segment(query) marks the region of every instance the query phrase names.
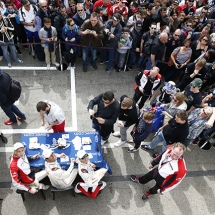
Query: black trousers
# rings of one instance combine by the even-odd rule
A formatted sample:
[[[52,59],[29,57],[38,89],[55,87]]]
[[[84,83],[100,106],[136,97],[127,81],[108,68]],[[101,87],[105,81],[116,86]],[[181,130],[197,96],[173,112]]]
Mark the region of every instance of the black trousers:
[[[136,104],[140,98],[141,98],[141,99],[138,105],[140,110],[144,105],[144,104],[149,97],[150,96],[144,95],[143,94],[143,93],[139,91],[138,87],[135,91],[135,93],[133,97],[134,101],[135,99]]]
[[[139,182],[142,184],[145,184],[154,179],[154,175],[157,173],[158,169],[156,168],[152,170],[143,176],[139,178]],[[157,190],[161,188],[157,182],[154,187],[150,188],[150,194],[157,194]]]

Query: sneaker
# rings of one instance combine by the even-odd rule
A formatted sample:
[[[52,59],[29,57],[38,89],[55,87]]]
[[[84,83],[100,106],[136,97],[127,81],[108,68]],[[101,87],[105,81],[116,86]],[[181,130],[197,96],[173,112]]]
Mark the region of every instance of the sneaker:
[[[122,141],[121,140],[117,141],[114,145],[116,147],[118,147],[126,143],[124,142],[126,141]]]
[[[127,66],[125,71],[129,71],[133,69],[134,68],[130,67]]]
[[[16,116],[17,119],[21,121],[27,120],[26,119],[26,117],[22,118],[18,116]]]
[[[24,45],[24,49],[28,49],[28,45]]]
[[[83,67],[83,72],[87,72],[87,67]]]
[[[105,140],[101,140],[101,145],[104,145],[108,140],[109,139]]]
[[[151,150],[149,147],[149,145],[141,145],[141,149],[146,150]]]
[[[11,68],[12,67],[11,63],[8,63],[8,67]]]
[[[97,65],[96,64],[94,65],[93,66],[94,69],[98,69]]]
[[[135,175],[131,175],[130,178],[133,182],[137,182],[138,184],[143,185],[139,182],[139,178],[141,177]]]
[[[18,63],[22,63],[24,62],[20,59],[18,59],[17,61]]]
[[[193,145],[197,145],[200,141],[198,137],[192,142]]]
[[[56,62],[54,63],[57,68],[58,66],[59,68],[60,64]]]
[[[105,63],[105,61],[100,61],[99,64],[101,64],[101,65]]]
[[[2,141],[2,142],[6,144],[8,141],[8,140],[1,132],[0,137]]]
[[[150,156],[153,158],[155,158],[160,155],[157,153],[155,153]]]
[[[130,143],[134,143],[133,139],[131,139],[126,142]]]
[[[145,195],[147,194],[143,194],[142,196],[142,200],[147,200],[148,198],[149,197]]]
[[[134,148],[130,148],[132,149],[129,149],[126,151],[130,153],[138,151],[139,147],[138,149]]]
[[[105,72],[109,73],[110,71],[110,69],[108,68],[106,68]]]
[[[49,185],[45,185],[40,183],[39,185],[39,189],[46,190],[48,190],[50,186]]]
[[[47,70],[50,70],[50,64],[47,64]]]
[[[119,131],[115,131],[113,134],[114,137],[120,137],[121,136]]]
[[[121,70],[121,68],[118,68],[114,71],[116,72],[120,72]]]
[[[22,53],[20,49],[17,49],[17,53],[20,55],[22,55]]]
[[[4,124],[7,125],[17,124],[17,122],[11,122],[9,118],[8,120],[6,120],[5,119]]]
[[[4,56],[0,56],[0,61],[2,61],[3,57]]]

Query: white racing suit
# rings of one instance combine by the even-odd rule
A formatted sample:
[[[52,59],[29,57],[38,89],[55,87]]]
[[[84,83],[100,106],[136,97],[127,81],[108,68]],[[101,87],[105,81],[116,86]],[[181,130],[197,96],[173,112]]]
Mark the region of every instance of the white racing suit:
[[[74,164],[75,163],[71,162],[70,167],[66,170],[61,169],[61,167],[57,161],[53,162],[45,162],[45,169],[47,172],[52,185],[53,186],[58,189],[65,189],[71,186],[77,175],[78,171],[78,169],[74,169]]]
[[[80,182],[76,185],[75,190],[76,193],[82,193],[94,199],[98,194],[100,190],[104,189],[104,188],[106,185],[106,183],[102,181],[100,181],[101,179],[107,171],[107,169],[103,168],[100,169],[95,171],[94,170],[92,167],[93,164],[89,162],[87,164],[81,163],[79,160],[78,163],[78,171],[80,176],[81,176],[84,181],[85,182]]]

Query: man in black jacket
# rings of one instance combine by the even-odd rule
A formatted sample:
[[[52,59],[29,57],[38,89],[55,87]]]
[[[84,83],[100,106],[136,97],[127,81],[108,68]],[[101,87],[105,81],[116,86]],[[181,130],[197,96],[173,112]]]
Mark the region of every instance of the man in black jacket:
[[[4,121],[4,124],[7,125],[15,124],[17,123],[17,119],[20,120],[25,120],[26,118],[24,114],[13,104],[15,101],[13,98],[12,92],[14,92],[14,86],[11,77],[6,73],[0,70],[0,105],[2,109],[9,118],[9,119]]]
[[[102,139],[101,141],[101,145],[102,145],[106,142],[107,142],[110,135],[114,130],[113,131],[113,126],[116,121],[119,114],[120,107],[119,103],[116,99],[115,101],[114,95],[111,91],[107,91],[107,92],[101,94],[96,97],[90,101],[87,109],[88,109],[90,116],[92,120],[92,127],[97,130],[100,134]],[[97,112],[94,112],[93,108],[96,104],[97,106]]]
[[[164,151],[165,151],[167,145],[171,145],[175,143],[175,142],[179,142],[184,144],[185,140],[189,133],[189,127],[187,122],[188,116],[188,114],[183,110],[179,110],[176,115],[175,118],[173,118],[166,123],[166,124],[159,128],[158,133],[149,145],[143,145],[142,144],[141,149],[147,150],[151,150],[153,149],[161,142],[163,143],[162,147],[159,152],[152,155],[154,159],[156,157]]]
[[[121,146],[122,145],[126,142],[127,136],[126,132],[129,127],[137,122],[138,122],[138,118],[139,108],[137,108],[136,103],[134,100],[125,95],[122,95],[120,99],[120,111],[118,119],[119,119],[118,126],[120,128],[120,132],[114,132],[113,136],[120,137],[120,140],[115,143],[114,146],[117,147]]]

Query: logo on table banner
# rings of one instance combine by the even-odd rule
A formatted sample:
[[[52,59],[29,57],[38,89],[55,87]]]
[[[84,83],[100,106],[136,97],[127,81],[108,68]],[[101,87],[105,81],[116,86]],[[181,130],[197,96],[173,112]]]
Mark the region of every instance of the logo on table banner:
[[[92,152],[90,153],[94,156],[98,155],[96,156],[101,156],[101,153],[99,152]]]
[[[36,136],[34,137],[39,136],[46,136],[48,135],[44,133],[32,134],[28,133],[30,134],[22,134],[25,136]]]
[[[74,135],[83,135],[94,134],[98,134],[98,132],[94,131],[91,131],[87,132],[74,132]]]

